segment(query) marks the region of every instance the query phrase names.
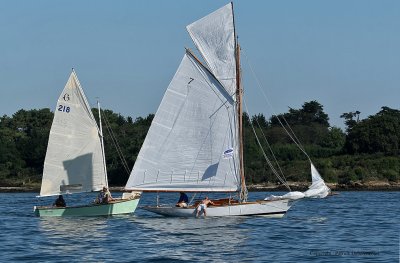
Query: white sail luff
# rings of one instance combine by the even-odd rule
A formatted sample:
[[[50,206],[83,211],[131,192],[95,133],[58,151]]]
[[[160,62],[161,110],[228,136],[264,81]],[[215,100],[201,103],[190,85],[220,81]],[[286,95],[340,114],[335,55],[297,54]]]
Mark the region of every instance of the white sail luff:
[[[99,136],[99,130],[84,93],[74,70],[70,76],[66,85],[58,99],[50,132],[44,166],[42,184],[40,196],[47,196],[67,193],[86,192],[100,190],[102,186],[106,185],[105,174],[103,163],[103,156],[100,137]]]

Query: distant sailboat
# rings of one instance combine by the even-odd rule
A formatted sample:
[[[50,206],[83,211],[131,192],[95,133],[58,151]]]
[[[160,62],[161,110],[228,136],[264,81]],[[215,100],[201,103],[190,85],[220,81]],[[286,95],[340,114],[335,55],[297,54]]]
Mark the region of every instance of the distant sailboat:
[[[242,94],[240,60],[240,50],[235,33],[233,4],[230,3],[201,19],[187,26],[187,30],[206,63],[206,66],[188,49],[161,102],[136,161],[125,189],[148,192],[216,192],[239,193],[239,199],[230,198],[213,200],[214,204],[207,208],[207,216],[231,216],[258,215],[274,217],[282,217],[292,205],[292,198],[281,198],[274,200],[258,200],[253,202],[247,201],[247,190],[245,182],[243,158],[242,105]],[[196,215],[195,204],[185,208],[158,205],[143,208],[162,215],[187,217]]]
[[[328,186],[327,186],[317,170],[313,164],[312,162],[311,165],[312,184],[307,191],[304,192],[305,196],[305,197],[314,198],[324,198],[329,195],[331,191]]]
[[[87,192],[100,191],[104,186],[108,187],[108,183],[104,151],[103,137],[101,123],[100,106],[99,109],[100,129],[97,125],[85,95],[74,70],[72,72],[68,81],[58,100],[50,132],[48,145],[45,159],[40,197]],[[39,216],[91,216],[125,214],[134,212],[139,201],[140,194],[132,193],[124,193],[122,198],[116,199],[107,204],[92,204],[80,206],[54,207],[50,206],[34,206],[34,213]]]

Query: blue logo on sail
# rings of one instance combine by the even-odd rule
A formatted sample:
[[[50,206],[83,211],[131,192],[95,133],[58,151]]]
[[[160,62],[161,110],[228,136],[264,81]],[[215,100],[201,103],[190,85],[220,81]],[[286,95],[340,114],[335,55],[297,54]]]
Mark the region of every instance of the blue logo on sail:
[[[233,148],[228,148],[230,149],[225,150],[223,154],[223,158],[226,159],[232,158],[234,153]]]

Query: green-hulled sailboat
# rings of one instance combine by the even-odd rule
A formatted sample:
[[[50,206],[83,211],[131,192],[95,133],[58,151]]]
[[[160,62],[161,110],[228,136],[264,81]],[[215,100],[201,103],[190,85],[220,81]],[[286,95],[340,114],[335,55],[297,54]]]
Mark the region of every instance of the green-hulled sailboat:
[[[40,197],[79,193],[100,191],[104,186],[108,186],[100,111],[99,106],[99,127],[96,122],[88,102],[74,70],[73,70],[63,91],[58,100],[50,133],[44,166]],[[137,207],[141,193],[133,192],[131,193],[123,193],[122,198],[118,198],[106,204],[94,204],[75,206],[58,207],[52,206],[35,206],[34,211],[37,216],[102,216],[133,213]]]

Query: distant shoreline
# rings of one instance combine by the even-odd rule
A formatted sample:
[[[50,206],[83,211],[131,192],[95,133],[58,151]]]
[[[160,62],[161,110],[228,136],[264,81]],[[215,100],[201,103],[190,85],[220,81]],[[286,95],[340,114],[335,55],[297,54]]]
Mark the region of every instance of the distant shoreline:
[[[356,182],[351,182],[347,184],[327,183],[328,187],[333,191],[400,191],[400,182],[388,182],[375,181],[366,183]],[[252,185],[248,185],[248,190],[251,192],[263,191],[267,192],[286,191],[287,189],[284,185],[266,184],[256,184]],[[0,186],[0,193],[7,193],[30,192],[34,192],[39,193],[40,189],[39,187],[27,186],[18,187],[4,186]],[[297,182],[288,183],[292,191],[305,191],[311,183]],[[110,187],[111,192],[124,192],[123,186],[117,187]]]
[[[333,191],[400,191],[400,182],[394,182],[390,183],[388,182],[375,181],[369,182],[364,183],[358,182],[351,182],[347,184],[327,183],[327,186]],[[263,184],[258,184],[254,185],[248,185],[248,191],[254,191],[287,191],[287,187],[283,185]],[[311,183],[297,182],[287,183],[292,191],[303,191],[307,190]]]

